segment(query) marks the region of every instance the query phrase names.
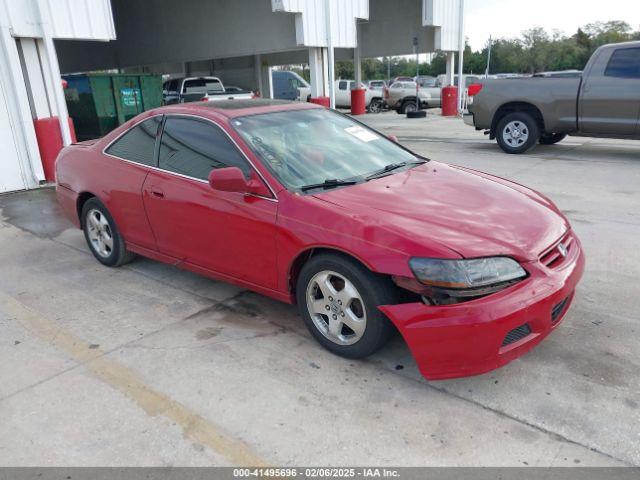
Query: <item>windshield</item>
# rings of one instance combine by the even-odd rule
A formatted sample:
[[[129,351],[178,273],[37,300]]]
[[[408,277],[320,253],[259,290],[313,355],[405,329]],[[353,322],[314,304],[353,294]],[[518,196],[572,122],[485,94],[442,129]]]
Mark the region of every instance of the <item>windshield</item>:
[[[284,186],[290,189],[297,189],[329,181],[341,181],[354,180],[359,182],[389,166],[400,167],[420,161],[416,157],[387,138],[343,115],[324,109],[310,109],[306,110],[287,111],[235,118],[231,123],[242,137]]]

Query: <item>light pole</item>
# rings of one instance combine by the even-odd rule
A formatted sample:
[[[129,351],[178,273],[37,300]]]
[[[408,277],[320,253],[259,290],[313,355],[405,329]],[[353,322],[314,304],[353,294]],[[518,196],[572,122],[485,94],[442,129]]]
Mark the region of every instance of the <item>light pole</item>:
[[[492,38],[490,35],[489,40],[488,51],[487,64],[485,74],[485,78],[487,78],[489,74],[490,70],[491,53],[492,45]]]
[[[416,80],[415,78],[416,84],[416,111],[420,111],[419,88],[419,63],[418,42],[418,38],[416,35],[413,40],[413,44],[414,52],[416,56]]]

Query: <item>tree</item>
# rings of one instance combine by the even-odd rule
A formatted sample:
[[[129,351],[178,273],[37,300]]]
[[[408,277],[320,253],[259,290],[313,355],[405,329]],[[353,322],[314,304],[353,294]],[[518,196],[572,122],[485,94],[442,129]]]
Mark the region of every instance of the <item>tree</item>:
[[[522,32],[520,38],[495,40],[492,45],[490,73],[532,73],[547,70],[583,69],[595,49],[606,43],[614,43],[640,39],[640,30],[634,31],[628,23],[623,21],[593,22],[580,28],[572,36],[566,36],[558,31],[548,32],[539,26]],[[391,77],[402,76],[416,76],[416,59],[405,57],[366,58],[362,62],[362,71],[363,79],[387,79],[387,67],[390,63]],[[465,46],[463,71],[467,73],[484,74],[488,52],[488,45],[478,51],[473,51],[467,42]],[[429,63],[420,63],[420,74],[435,76],[446,72],[446,53],[438,52]],[[353,79],[354,75],[353,61],[341,61],[336,63],[336,78]],[[301,73],[308,79],[308,72],[303,69]]]

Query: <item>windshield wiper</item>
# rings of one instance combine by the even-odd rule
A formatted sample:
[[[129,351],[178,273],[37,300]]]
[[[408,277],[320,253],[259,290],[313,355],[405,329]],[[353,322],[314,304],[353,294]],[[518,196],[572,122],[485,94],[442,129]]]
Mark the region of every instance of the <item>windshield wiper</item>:
[[[353,185],[358,183],[357,181],[353,180],[328,179],[321,183],[307,185],[300,187],[300,190],[305,191],[321,188],[325,189],[348,185]]]
[[[411,162],[403,161],[405,162],[394,163],[387,165],[383,168],[379,170],[372,173],[365,178],[366,181],[371,180],[383,176],[388,173],[403,167],[410,165],[417,165],[422,164],[427,162],[424,160],[416,160]]]

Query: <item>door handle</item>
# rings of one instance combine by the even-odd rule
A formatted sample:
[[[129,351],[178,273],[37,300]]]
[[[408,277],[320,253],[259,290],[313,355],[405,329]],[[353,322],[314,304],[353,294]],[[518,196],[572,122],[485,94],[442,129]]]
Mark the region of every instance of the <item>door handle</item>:
[[[164,198],[164,192],[163,192],[159,190],[151,190],[150,192],[152,196],[156,197],[157,198]]]

